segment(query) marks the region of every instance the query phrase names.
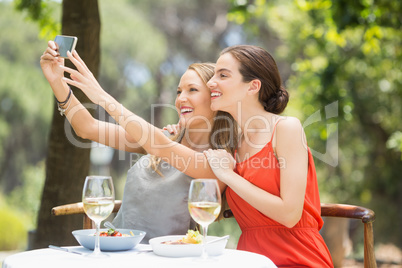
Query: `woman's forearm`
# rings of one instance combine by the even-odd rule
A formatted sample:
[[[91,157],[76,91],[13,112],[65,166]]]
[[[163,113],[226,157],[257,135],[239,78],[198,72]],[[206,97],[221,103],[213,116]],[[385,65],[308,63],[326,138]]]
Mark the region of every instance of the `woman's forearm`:
[[[238,195],[253,207],[268,217],[280,223],[285,226],[290,228],[294,226],[300,219],[301,215],[297,210],[295,210],[293,205],[289,204],[279,196],[274,195],[260,188],[246,180],[235,172],[231,171],[225,173],[220,179],[227,183],[228,186]]]
[[[132,138],[118,125],[111,123],[100,121],[93,117],[87,109],[91,107],[86,107],[72,94],[71,94],[69,103],[65,109],[64,113],[71,125],[77,135],[83,139],[87,139],[106,145],[115,149],[136,153],[146,153],[144,149],[136,143],[134,139]],[[66,100],[70,89],[66,84],[61,82],[57,83],[50,84],[54,94],[58,101],[62,101]]]
[[[94,122],[95,120],[89,112],[76,97],[72,93],[70,97],[69,103],[65,105],[64,110],[65,108],[64,114],[70,123],[77,135],[81,137],[81,138],[94,140],[97,135],[94,133],[98,130],[94,126]],[[57,100],[60,102],[67,100],[69,94],[70,88],[64,83],[60,80],[50,84],[50,85]]]
[[[104,91],[99,97],[99,105],[103,107],[125,130],[132,137],[149,153],[158,156],[179,170],[188,175],[195,178],[216,178],[209,165],[203,153],[197,152],[189,148],[171,140],[167,137],[157,128],[139,116],[134,114],[123,106],[107,93]],[[226,185],[222,182],[219,182],[221,189],[224,189]]]
[[[133,113],[117,101],[110,95],[105,92],[98,104],[106,110],[116,121],[121,126],[128,132],[130,136],[138,142],[148,153],[153,154],[159,156],[163,156],[167,154],[161,151],[165,151],[165,148],[172,147],[178,143],[172,141],[165,135],[156,127],[150,124],[145,120],[139,116]]]

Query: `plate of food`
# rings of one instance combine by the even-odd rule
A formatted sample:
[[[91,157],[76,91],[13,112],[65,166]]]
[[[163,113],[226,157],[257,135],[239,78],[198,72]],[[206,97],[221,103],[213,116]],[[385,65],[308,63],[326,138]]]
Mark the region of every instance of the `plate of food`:
[[[140,243],[146,234],[146,232],[141,230],[121,229],[116,230],[112,229],[100,229],[100,249],[103,251],[121,251],[128,250],[133,248]],[[95,229],[85,229],[81,230],[76,230],[72,232],[73,235],[79,243],[79,244],[88,249],[93,250],[95,245]]]
[[[189,230],[186,235],[175,235],[158,237],[150,239],[149,242],[155,254],[160,256],[171,257],[194,257],[202,255],[202,237],[198,231]],[[206,244],[206,250],[209,255],[214,256],[222,254],[226,246],[228,239],[228,235],[226,238],[210,244]],[[207,236],[207,242],[220,238],[215,236]]]

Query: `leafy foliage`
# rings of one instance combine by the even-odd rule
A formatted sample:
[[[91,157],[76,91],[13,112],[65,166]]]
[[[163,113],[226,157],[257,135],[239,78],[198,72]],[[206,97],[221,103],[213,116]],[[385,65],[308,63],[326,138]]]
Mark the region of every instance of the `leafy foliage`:
[[[18,185],[23,183],[23,173],[24,169],[43,160],[45,154],[46,140],[48,125],[52,100],[52,95],[44,79],[38,63],[43,47],[47,43],[37,39],[37,29],[35,25],[23,22],[22,14],[16,12],[6,3],[0,3],[2,14],[0,18],[0,25],[4,25],[0,42],[0,71],[2,75],[2,80],[0,86],[0,123],[1,127],[0,134],[0,142],[2,150],[0,154],[0,185],[5,191],[9,191]]]
[[[51,0],[15,0],[14,3],[16,9],[22,12],[26,11],[27,15],[26,17],[30,20],[38,22],[40,27],[40,38],[52,39],[55,35],[61,31],[61,24],[58,20],[54,18],[54,11],[58,4]]]
[[[25,245],[25,242],[27,238],[27,230],[22,218],[21,218],[19,213],[7,207],[0,204],[0,212],[2,216],[2,220],[0,222],[0,228],[2,231],[2,235],[0,239],[0,250],[4,251],[8,250],[23,249]]]

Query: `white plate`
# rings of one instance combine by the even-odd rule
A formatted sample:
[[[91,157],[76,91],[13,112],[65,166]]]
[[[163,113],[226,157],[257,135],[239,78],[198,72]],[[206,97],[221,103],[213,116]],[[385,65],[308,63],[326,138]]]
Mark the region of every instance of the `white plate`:
[[[100,249],[103,251],[119,251],[128,250],[134,248],[138,244],[139,244],[144,237],[146,232],[138,230],[122,229],[118,229],[116,230],[123,234],[130,234],[130,230],[135,236],[125,237],[100,237]],[[84,247],[92,250],[94,249],[95,241],[95,237],[94,235],[96,231],[95,229],[85,229],[81,230],[76,230],[72,232],[77,241]],[[109,229],[100,229],[100,231],[106,231]]]
[[[162,242],[169,241],[175,241],[183,238],[186,235],[178,235],[174,236],[166,236],[153,238],[149,240],[149,244],[150,244],[152,248],[154,253],[161,256],[170,257],[191,257],[200,256],[202,252],[202,244],[192,244],[176,245],[162,244]],[[214,256],[222,254],[226,246],[228,239],[225,239],[220,241],[206,245],[206,250],[209,255]],[[218,238],[219,237],[213,236],[208,236],[207,241]]]

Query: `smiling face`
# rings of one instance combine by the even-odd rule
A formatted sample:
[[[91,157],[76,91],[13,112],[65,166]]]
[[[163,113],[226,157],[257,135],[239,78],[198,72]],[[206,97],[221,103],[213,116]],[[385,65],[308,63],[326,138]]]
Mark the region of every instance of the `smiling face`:
[[[229,53],[225,53],[219,57],[217,61],[214,75],[207,84],[211,92],[211,108],[214,112],[219,110],[224,111],[231,113],[236,111],[237,105],[240,102],[247,96],[248,89],[250,88],[250,83],[243,82],[243,77],[239,71],[240,63]]]
[[[255,107],[262,108],[266,111],[271,113],[278,114],[282,113],[286,107],[289,100],[289,94],[282,85],[281,79],[277,65],[274,59],[270,53],[261,47],[249,45],[236,45],[224,49],[221,53],[216,65],[214,78],[207,84],[212,92],[211,97],[212,99],[211,110],[221,110],[226,111],[234,115],[239,105],[232,105],[236,102],[244,107]],[[224,96],[230,93],[231,100]]]
[[[211,104],[210,91],[206,85],[197,73],[196,71],[190,69],[185,72],[181,78],[177,91],[177,95],[175,103],[176,108],[180,116],[184,117],[186,123],[186,127],[194,127],[195,125],[206,124],[210,123],[213,119],[215,114],[210,108]]]

